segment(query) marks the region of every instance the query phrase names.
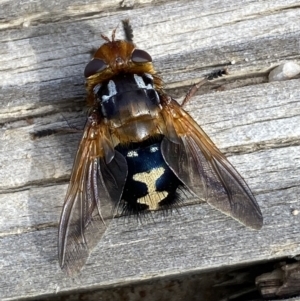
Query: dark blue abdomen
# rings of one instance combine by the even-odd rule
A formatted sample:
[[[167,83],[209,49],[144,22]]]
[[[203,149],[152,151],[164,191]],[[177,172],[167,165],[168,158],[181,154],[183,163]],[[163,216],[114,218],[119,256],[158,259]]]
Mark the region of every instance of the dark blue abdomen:
[[[182,182],[175,176],[173,172],[164,161],[160,148],[162,136],[154,138],[151,138],[140,143],[133,143],[125,147],[118,146],[116,149],[123,154],[127,161],[128,167],[128,175],[123,192],[122,199],[124,206],[124,210],[135,213],[145,210],[154,210],[171,206],[179,200],[179,196],[177,192],[178,188],[183,186]]]

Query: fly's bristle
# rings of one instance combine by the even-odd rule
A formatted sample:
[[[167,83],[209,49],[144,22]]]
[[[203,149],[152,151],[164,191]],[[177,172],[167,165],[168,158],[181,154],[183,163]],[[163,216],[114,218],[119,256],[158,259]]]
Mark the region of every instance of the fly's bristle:
[[[32,140],[38,139],[49,136],[54,135],[60,134],[77,133],[82,133],[82,129],[72,128],[55,128],[53,129],[47,129],[39,130],[35,132],[30,133],[30,136]]]
[[[123,28],[125,36],[125,39],[130,42],[133,42],[133,36],[134,38],[132,26],[131,25],[129,19],[124,19],[123,21],[122,19]]]
[[[227,68],[223,68],[225,69],[219,69],[212,72],[206,76],[207,81],[208,80],[212,80],[215,79],[219,77],[222,77],[224,75],[228,75],[228,71]]]
[[[56,134],[58,133],[58,129],[44,129],[46,130],[41,130],[31,133],[30,134],[31,139],[33,140],[42,138],[48,136],[52,136],[50,135]]]

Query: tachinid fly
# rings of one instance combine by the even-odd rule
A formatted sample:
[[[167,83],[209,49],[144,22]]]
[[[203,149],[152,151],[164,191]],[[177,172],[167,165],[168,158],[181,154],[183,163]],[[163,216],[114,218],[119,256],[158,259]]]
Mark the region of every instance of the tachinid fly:
[[[240,175],[199,126],[182,107],[190,98],[193,93],[188,93],[182,105],[164,92],[162,81],[153,68],[151,56],[145,51],[136,48],[132,41],[132,29],[127,21],[123,21],[126,40],[116,40],[114,30],[111,40],[105,36],[101,37],[106,41],[96,52],[93,59],[87,64],[84,73],[86,78],[87,102],[90,107],[89,115],[74,164],[69,187],[67,192],[59,225],[59,239],[58,243],[59,261],[61,268],[69,274],[77,273],[85,263],[91,249],[100,239],[106,228],[104,221],[108,221],[120,207],[123,211],[138,214],[145,211],[172,207],[177,202],[179,190],[186,190],[204,200],[217,209],[253,229],[260,229],[264,221],[258,205],[251,191]]]

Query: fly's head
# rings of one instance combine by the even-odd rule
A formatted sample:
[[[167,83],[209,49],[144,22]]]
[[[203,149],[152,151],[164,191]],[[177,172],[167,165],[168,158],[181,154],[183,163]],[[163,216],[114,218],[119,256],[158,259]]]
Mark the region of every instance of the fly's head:
[[[100,46],[94,55],[93,59],[88,63],[84,71],[84,75],[86,78],[86,86],[88,95],[92,94],[95,86],[109,80],[115,76],[122,73],[141,74],[147,73],[153,75],[156,73],[153,67],[151,56],[146,51],[136,48],[135,44],[131,41],[123,40],[115,40],[115,29],[112,35],[111,41],[108,37],[101,35],[106,42]]]

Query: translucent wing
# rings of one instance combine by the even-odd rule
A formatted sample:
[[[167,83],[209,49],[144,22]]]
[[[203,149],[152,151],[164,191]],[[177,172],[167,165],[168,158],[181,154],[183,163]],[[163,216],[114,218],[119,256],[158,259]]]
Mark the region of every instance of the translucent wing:
[[[61,216],[59,227],[58,250],[60,267],[69,274],[77,273],[85,263],[88,257],[89,251],[98,243],[106,228],[104,221],[112,217],[114,208],[120,200],[127,175],[127,164],[125,158],[118,152],[107,147],[101,126],[92,126],[89,122],[85,129],[84,134],[77,153],[69,186],[65,199]]]
[[[170,99],[170,103],[164,109],[164,118],[168,124],[173,123],[177,135],[180,139],[176,142],[172,142],[173,138],[165,137],[162,143],[161,148],[163,156],[166,162],[181,181],[193,192],[199,197],[206,200],[212,206],[242,223],[247,226],[254,229],[260,229],[263,224],[263,218],[259,207],[254,197],[247,184],[227,159],[217,148],[210,139],[191,117],[179,105],[176,101]],[[172,123],[169,118],[173,119]]]

